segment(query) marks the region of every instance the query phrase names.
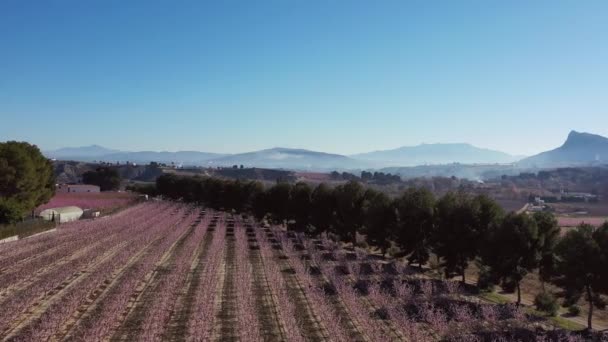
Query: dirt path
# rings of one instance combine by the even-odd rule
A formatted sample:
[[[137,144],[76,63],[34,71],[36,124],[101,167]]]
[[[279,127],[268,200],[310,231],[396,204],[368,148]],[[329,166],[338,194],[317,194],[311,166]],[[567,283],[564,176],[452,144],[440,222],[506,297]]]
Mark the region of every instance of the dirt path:
[[[186,341],[188,334],[188,323],[194,309],[195,296],[199,288],[201,272],[203,271],[209,250],[214,237],[214,232],[207,231],[204,238],[194,256],[189,273],[187,277],[186,282],[178,298],[175,311],[172,313],[164,339],[167,341]]]
[[[82,245],[71,251],[69,241],[55,248],[50,249],[56,251],[60,254],[64,248],[67,253],[63,257],[57,258],[53,256],[53,253],[41,253],[37,258],[25,258],[31,261],[42,258],[45,259],[38,269],[34,272],[26,276],[22,279],[9,285],[4,282],[7,286],[0,291],[0,304],[6,298],[32,285],[51,272],[55,272],[62,266],[76,260],[85,255],[92,250],[117,237],[121,232],[117,230],[109,232],[101,231],[96,231],[94,236],[93,243],[86,243],[90,238],[81,240]],[[14,268],[13,272],[15,273],[23,271],[18,266],[24,263],[18,263]],[[144,222],[151,223],[157,222],[160,219],[152,217]],[[146,229],[140,229],[132,233],[138,235]]]
[[[41,280],[41,278],[68,263],[78,259],[101,244],[100,242],[78,250],[73,254],[60,259],[43,267],[38,269],[26,278],[18,282],[9,285],[1,290],[0,291],[0,304],[6,299],[36,283]]]
[[[41,317],[41,316],[52,303],[58,300],[68,293],[75,286],[89,276],[90,273],[95,271],[97,267],[117,254],[123,245],[117,245],[104,253],[101,257],[97,259],[85,269],[75,273],[61,284],[50,291],[46,293],[16,319],[12,323],[0,336],[5,336],[4,340],[11,340],[17,336],[25,328],[32,322]]]
[[[77,340],[81,337],[76,335],[93,326],[104,310],[104,303],[109,296],[115,291],[126,278],[140,266],[140,261],[153,252],[155,248],[162,244],[166,237],[165,235],[161,234],[137,251],[124,262],[121,266],[117,268],[86,297],[86,301],[74,313],[70,319],[66,320],[51,339],[52,341],[67,340]],[[177,215],[177,212],[172,213]]]
[[[283,252],[281,244],[276,239],[275,233],[271,231],[265,231],[266,237],[277,247],[272,247],[273,255],[274,260],[279,267],[289,296],[294,305],[298,320],[298,324],[303,337],[308,341],[324,341],[328,340],[327,332],[312,309],[312,307],[302,287],[297,278],[295,271],[292,267],[287,256]]]
[[[179,237],[163,255],[153,270],[146,275],[144,279],[140,282],[127,306],[126,310],[123,314],[124,319],[121,325],[114,334],[110,340],[113,341],[132,341],[142,334],[142,324],[147,311],[152,307],[158,293],[158,289],[163,279],[174,269],[174,265],[177,253],[183,248],[186,242],[193,234],[198,224],[194,223]]]
[[[237,297],[235,283],[236,261],[236,256],[234,230],[234,226],[229,224],[226,233],[226,250],[224,256],[224,260],[221,277],[223,284],[221,289],[220,310],[217,317],[218,321],[217,328],[219,329],[215,335],[218,341],[228,342],[239,341],[237,309]]]
[[[163,237],[158,237],[136,253],[121,267],[116,270],[87,297],[87,300],[75,313],[58,331],[51,340],[53,341],[68,340],[76,339],[72,334],[76,326],[90,324],[94,319],[102,310],[99,305],[117,285],[137,264],[144,256],[161,243]]]
[[[280,322],[269,284],[265,274],[263,260],[259,250],[259,246],[254,232],[252,226],[248,226],[246,235],[249,240],[249,251],[248,256],[249,262],[253,269],[253,283],[252,290],[256,300],[256,305],[259,319],[262,338],[266,341],[284,341],[285,337]]]
[[[369,341],[362,332],[353,316],[338,295],[323,294],[333,309],[335,314],[338,318],[338,322],[323,322],[326,326],[323,331],[326,335],[331,335],[331,329],[332,325],[339,324],[344,332],[347,334],[350,341],[364,342]],[[308,251],[303,248],[296,253],[295,257],[300,257],[307,271],[311,273],[312,280],[318,288],[326,288],[330,281],[320,270],[321,268],[316,265],[312,262]],[[291,269],[290,259],[278,257],[288,264],[289,269]],[[291,243],[295,245],[301,243],[295,238],[291,238]],[[275,229],[274,234],[284,234],[284,232]],[[287,272],[292,274],[294,277],[298,277],[292,272]],[[304,292],[300,284],[299,285],[302,292]],[[319,270],[318,272],[311,270]]]

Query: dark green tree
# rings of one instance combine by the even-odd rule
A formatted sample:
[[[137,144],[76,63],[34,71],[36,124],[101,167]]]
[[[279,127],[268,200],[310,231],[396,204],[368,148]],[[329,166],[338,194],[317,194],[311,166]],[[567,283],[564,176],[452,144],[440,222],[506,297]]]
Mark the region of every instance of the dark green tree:
[[[105,191],[118,190],[120,186],[121,182],[121,178],[116,168],[108,167],[99,167],[94,171],[88,171],[84,173],[82,177],[83,183],[87,184],[91,184],[99,186],[101,191]]]
[[[370,245],[378,247],[384,256],[390,245],[392,234],[396,230],[397,219],[395,207],[393,202],[386,194],[369,188],[365,193],[365,228],[366,240]]]
[[[0,223],[10,223],[20,219],[38,206],[49,201],[54,193],[55,181],[52,162],[43,156],[39,149],[34,145],[24,142],[9,141],[4,143],[0,143]]]
[[[311,206],[310,217],[311,229],[310,234],[316,235],[331,229],[334,219],[334,215],[336,204],[332,189],[324,183],[320,183],[313,191],[311,195]]]
[[[432,193],[426,189],[422,188],[408,188],[395,202],[397,217],[397,228],[395,234],[397,244],[405,255],[409,255],[408,260],[411,264],[418,263],[420,268],[428,261],[431,250],[431,239],[433,235],[434,225],[435,199]]]
[[[276,224],[284,224],[291,218],[289,209],[290,209],[291,192],[292,186],[288,183],[284,182],[280,182],[268,189],[265,200],[269,211],[271,221]]]
[[[436,208],[436,228],[433,237],[434,250],[441,259],[443,264],[446,277],[451,277],[459,274],[462,278],[463,283],[466,282],[466,270],[468,263],[476,257],[479,234],[477,228],[478,217],[477,206],[470,196],[463,193],[447,193],[438,202]]]
[[[559,242],[555,248],[556,258],[556,277],[553,281],[558,285],[565,289],[570,301],[576,301],[584,294],[589,304],[588,321],[588,329],[592,329],[593,308],[600,305],[598,293],[607,291],[608,283],[607,275],[608,265],[606,259],[606,247],[608,247],[608,224],[596,230],[593,226],[583,224],[576,229],[568,231]]]
[[[497,226],[488,233],[487,248],[482,256],[482,263],[489,267],[490,273],[494,280],[507,284],[511,282],[515,285],[517,292],[517,305],[521,304],[521,290],[520,285],[521,281],[528,273],[537,268],[540,258],[540,246],[538,242],[539,236],[536,221],[531,217],[525,213],[520,214],[510,213],[502,220],[501,224]]]
[[[336,213],[333,227],[335,231],[344,241],[348,241],[354,243],[356,242],[356,233],[362,231],[364,220],[364,195],[365,191],[360,183],[356,181],[350,181],[345,184],[338,186],[334,189],[334,193],[336,208]]]
[[[241,192],[241,200],[243,203],[242,207],[246,211],[253,211],[254,200],[258,195],[264,191],[264,187],[262,183],[257,181],[249,181],[242,187]]]
[[[308,228],[310,223],[311,209],[312,205],[311,201],[312,191],[309,185],[303,182],[298,182],[291,189],[289,216],[295,220],[291,228],[298,232],[305,232]]]
[[[533,215],[537,225],[539,237],[538,241],[541,254],[539,264],[539,277],[541,281],[543,292],[545,291],[545,282],[549,281],[555,270],[555,247],[559,241],[560,229],[557,220],[553,214],[548,212],[538,212]]]

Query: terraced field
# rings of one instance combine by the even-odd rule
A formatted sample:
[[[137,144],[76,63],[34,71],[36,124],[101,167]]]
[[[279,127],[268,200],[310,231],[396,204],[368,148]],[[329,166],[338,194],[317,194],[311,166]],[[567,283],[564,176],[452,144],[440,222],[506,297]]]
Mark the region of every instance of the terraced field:
[[[578,338],[557,330],[542,331],[543,322],[536,322],[513,306],[499,306],[482,303],[463,292],[457,283],[428,280],[410,273],[406,265],[377,259],[360,249],[345,249],[327,238],[313,239],[286,231],[280,227],[262,226],[250,218],[179,203],[155,202],[133,206],[107,218],[63,224],[58,232],[0,245],[0,338],[6,341],[433,341],[444,340],[463,341],[505,339],[567,338],[574,341]]]

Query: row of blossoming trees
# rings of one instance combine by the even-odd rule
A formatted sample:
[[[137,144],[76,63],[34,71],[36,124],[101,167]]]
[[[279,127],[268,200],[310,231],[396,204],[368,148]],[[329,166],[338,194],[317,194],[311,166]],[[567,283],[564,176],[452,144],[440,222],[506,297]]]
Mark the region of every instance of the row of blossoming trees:
[[[425,188],[409,188],[398,197],[392,198],[381,192],[367,188],[354,181],[333,187],[323,184],[312,188],[306,183],[280,183],[266,188],[260,183],[197,177],[181,177],[173,175],[163,175],[157,179],[157,192],[165,197],[200,203],[213,208],[252,213],[258,220],[266,219],[275,224],[284,224],[291,230],[312,235],[331,233],[346,242],[356,243],[358,238],[364,237],[369,245],[377,248],[384,254],[390,249],[396,257],[406,257],[410,263],[421,268],[433,254],[438,257],[446,277],[460,276],[465,283],[465,272],[472,262],[477,262],[480,268],[479,285],[500,284],[518,291],[518,306],[521,300],[520,282],[529,272],[538,271],[541,281],[556,284],[565,290],[566,303],[575,303],[582,295],[589,303],[588,326],[590,330],[593,306],[603,308],[604,302],[601,296],[608,293],[608,223],[598,228],[583,225],[562,235],[556,220],[550,213],[505,213],[495,201],[483,195],[474,196],[464,193],[448,193],[438,199]]]

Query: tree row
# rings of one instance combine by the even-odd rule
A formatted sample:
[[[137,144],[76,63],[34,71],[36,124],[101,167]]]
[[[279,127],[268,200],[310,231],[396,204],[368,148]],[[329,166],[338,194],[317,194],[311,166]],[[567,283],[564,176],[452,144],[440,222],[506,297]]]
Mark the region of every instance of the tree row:
[[[605,306],[600,295],[608,293],[608,223],[599,228],[583,225],[562,235],[556,219],[549,213],[505,213],[495,201],[484,195],[473,196],[462,192],[450,192],[438,198],[425,188],[409,188],[395,198],[352,181],[333,187],[321,184],[313,188],[305,183],[281,183],[268,187],[258,182],[248,182],[199,177],[182,177],[171,175],[164,175],[158,178],[155,191],[162,196],[200,204],[218,209],[251,213],[258,219],[286,225],[288,229],[314,236],[326,232],[345,242],[360,243],[360,238],[383,254],[390,250],[394,256],[407,258],[409,263],[422,268],[433,254],[437,257],[447,278],[458,276],[465,282],[467,269],[474,261],[480,269],[478,286],[487,287],[497,284],[518,291],[518,305],[521,301],[520,283],[529,272],[538,271],[541,281],[556,284],[565,290],[566,303],[574,303],[583,295],[589,304],[588,327],[591,328],[592,308]]]

